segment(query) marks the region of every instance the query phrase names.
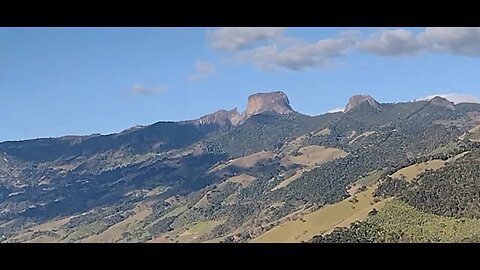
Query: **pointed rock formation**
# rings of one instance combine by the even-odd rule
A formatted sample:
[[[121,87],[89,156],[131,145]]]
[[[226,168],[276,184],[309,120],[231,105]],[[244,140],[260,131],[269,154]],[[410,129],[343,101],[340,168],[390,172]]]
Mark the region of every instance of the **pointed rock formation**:
[[[238,118],[240,115],[237,110],[237,108],[233,109],[229,111],[225,110],[220,110],[211,114],[207,115],[204,116],[196,120],[194,120],[194,124],[199,125],[217,124],[221,126],[229,125],[236,121],[234,119]]]
[[[368,102],[369,105],[373,108],[378,109],[380,106],[380,104],[374,99],[370,96],[366,95],[355,95],[350,98],[349,101],[344,110],[345,113],[348,112],[364,103],[364,102]]]

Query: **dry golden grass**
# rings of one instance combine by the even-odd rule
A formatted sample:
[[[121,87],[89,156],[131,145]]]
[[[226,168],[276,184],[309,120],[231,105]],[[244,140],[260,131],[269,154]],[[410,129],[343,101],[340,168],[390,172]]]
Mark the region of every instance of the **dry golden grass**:
[[[204,194],[198,202],[197,200],[197,203],[192,207],[200,208],[204,208],[208,206],[209,205],[209,201],[207,196],[212,193],[209,190],[205,195]]]
[[[287,186],[292,182],[300,178],[304,171],[308,171],[316,166],[338,158],[343,158],[349,154],[339,149],[333,148],[327,148],[322,146],[316,145],[309,145],[299,149],[299,156],[287,156],[282,159],[281,162],[282,165],[293,163],[305,166],[306,168],[297,171],[294,175],[284,180],[270,191],[274,191],[280,188],[283,188]]]
[[[424,172],[427,170],[436,170],[441,168],[445,165],[445,161],[441,160],[433,160],[421,163],[412,165],[399,170],[392,175],[390,176],[393,178],[401,179],[403,178],[407,181],[411,181],[416,178],[419,174]]]
[[[348,218],[339,223],[324,233],[322,234],[325,235],[331,233],[335,228],[348,227],[354,222],[358,221],[362,221],[366,219],[368,217],[368,213],[374,208],[378,210],[382,209],[386,203],[392,199],[394,198],[387,198],[387,199],[380,201],[372,206],[361,209],[356,213],[355,213]]]
[[[351,144],[360,138],[365,137],[367,137],[377,132],[375,131],[369,131],[365,132],[357,136],[350,141],[349,144]]]
[[[172,211],[168,213],[164,216],[161,218],[166,218],[180,215],[181,214],[187,210],[188,210],[188,208],[185,204],[184,206],[181,206],[176,208]]]
[[[221,221],[204,221],[200,222],[197,222],[189,225],[187,230],[180,234],[177,240],[182,243],[194,242],[198,242],[198,238],[204,234],[208,233],[209,232],[218,225],[222,223]]]
[[[401,169],[394,173],[391,177],[399,179],[403,178],[407,181],[411,181],[419,175],[427,170],[437,170],[444,167],[447,162],[454,162],[469,153],[469,150],[459,154],[445,161],[441,160],[433,160],[417,164],[412,165]]]
[[[61,237],[65,235],[64,231],[59,228],[68,222],[73,217],[68,217],[63,219],[53,220],[49,221],[32,227],[23,231],[16,236],[10,239],[17,242],[58,242]],[[48,231],[57,233],[60,237],[49,237],[44,235],[36,237],[37,238],[32,238],[34,232],[46,232]]]
[[[459,159],[464,157],[464,156],[470,152],[471,151],[466,151],[464,152],[459,154],[448,160],[449,161],[455,161]]]
[[[231,160],[225,164],[221,164],[209,170],[209,173],[212,173],[220,171],[226,169],[231,166],[238,167],[246,169],[250,168],[255,167],[258,163],[274,157],[274,156],[273,152],[269,151],[263,151],[249,155]]]
[[[224,190],[224,189],[228,183],[235,183],[239,184],[244,188],[250,185],[256,178],[252,176],[246,174],[243,174],[236,176],[228,178],[228,179],[221,183],[217,186],[217,190],[220,191]],[[193,206],[199,208],[204,208],[208,206],[209,204],[208,196],[213,194],[209,190],[205,195],[201,197],[201,199]],[[228,200],[233,198],[227,198],[226,200],[228,205]]]
[[[179,243],[179,238],[181,234],[188,230],[188,225],[187,227],[183,226],[185,227],[178,228],[158,236],[152,240],[148,242],[155,243],[174,243],[178,241]]]
[[[357,192],[357,190],[363,186],[370,186],[376,183],[380,176],[382,172],[381,170],[377,170],[369,173],[367,176],[359,178],[356,182],[353,183],[356,185],[351,185],[347,190],[350,196],[354,196]]]
[[[26,242],[29,243],[55,243],[59,241],[61,239],[58,237],[54,237],[43,235],[40,236],[35,238],[29,241]]]
[[[480,126],[478,126],[474,128],[469,131],[469,138],[471,141],[480,142]]]
[[[349,154],[339,149],[333,148],[329,148],[317,145],[310,145],[300,148],[299,151],[300,155],[296,156],[290,156],[286,157],[292,162],[301,165],[309,167],[313,167],[318,164],[322,164],[335,159],[344,157]]]
[[[303,173],[303,170],[299,170],[292,176],[279,183],[278,185],[271,189],[271,191],[274,191],[278,189],[283,188],[287,186],[292,182],[300,178]]]
[[[235,176],[230,178],[225,181],[225,183],[236,183],[241,184],[243,188],[244,188],[250,185],[256,178],[252,176],[245,174],[240,174],[242,175]]]
[[[168,190],[168,187],[159,186],[149,191],[145,194],[146,197],[155,196],[160,194]]]
[[[165,202],[166,202],[172,205],[176,205],[180,203],[181,202],[181,198],[177,198],[176,196],[172,196],[170,197],[166,199],[165,198]]]
[[[34,231],[50,231],[57,230],[63,225],[69,222],[72,217],[68,217],[62,219],[50,221],[39,225],[37,225],[31,228]]]
[[[353,197],[350,197],[336,204],[326,206],[316,211],[303,216],[303,218],[297,220],[284,223],[266,232],[253,240],[252,243],[292,243],[310,240],[314,235],[325,234],[337,227],[342,227],[349,226],[352,222],[365,219],[370,211],[374,208],[379,209],[385,205],[383,201],[373,204],[373,197],[372,193],[377,186],[373,186],[355,196],[359,202],[353,203],[349,200]]]
[[[327,127],[328,128],[323,129],[317,133],[313,135],[316,136],[326,136],[331,134],[331,130]]]
[[[157,237],[149,242],[156,243],[176,243],[174,242],[183,243],[193,243],[200,242],[199,237],[209,232],[219,224],[223,223],[223,221],[201,221],[199,222],[195,222],[168,232]],[[223,237],[217,239],[219,243],[223,238]]]
[[[143,220],[151,214],[151,209],[143,207],[138,207],[135,211],[136,213],[128,218],[108,228],[108,229],[97,235],[92,235],[81,240],[80,242],[96,243],[113,242],[120,240],[122,236],[122,233],[135,226],[139,222]]]
[[[20,243],[26,242],[31,240],[33,235],[33,232],[23,232],[25,233],[21,233],[9,239],[8,242],[22,242]]]

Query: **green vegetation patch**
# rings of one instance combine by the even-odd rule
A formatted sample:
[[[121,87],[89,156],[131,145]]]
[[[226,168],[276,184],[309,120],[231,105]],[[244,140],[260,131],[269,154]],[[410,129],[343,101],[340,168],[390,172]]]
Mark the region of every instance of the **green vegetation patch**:
[[[315,236],[311,242],[413,242],[417,243],[434,242],[460,242],[471,241],[480,237],[480,220],[475,218],[455,218],[440,216],[423,212],[411,206],[396,199],[386,203],[383,209],[376,214],[372,215],[363,222],[354,223],[349,229],[345,228],[340,228],[335,230],[330,234],[324,237]]]

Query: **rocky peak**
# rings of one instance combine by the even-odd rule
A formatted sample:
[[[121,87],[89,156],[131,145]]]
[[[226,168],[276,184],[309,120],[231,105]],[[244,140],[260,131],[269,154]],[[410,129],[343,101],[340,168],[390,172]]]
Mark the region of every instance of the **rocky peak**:
[[[285,93],[280,91],[265,93],[260,93],[254,94],[248,97],[248,101],[247,108],[245,114],[247,118],[252,115],[259,114],[265,112],[272,112],[280,114],[287,114],[293,112],[293,109],[290,107],[288,98]]]
[[[215,124],[219,124],[220,126],[224,126],[230,124],[234,124],[232,123],[236,121],[234,120],[240,116],[236,107],[230,111],[226,110],[220,110],[211,114],[206,115],[196,120],[194,120],[194,124],[200,125]]]
[[[344,110],[344,112],[348,112],[357,107],[365,102],[368,102],[369,105],[374,108],[379,108],[380,106],[380,104],[374,99],[370,96],[366,95],[355,95],[350,98],[349,101]]]
[[[450,101],[445,98],[438,96],[436,96],[429,101],[429,105],[439,106],[444,107],[451,110],[455,110],[455,105],[454,103]]]
[[[286,114],[294,112],[292,108],[290,107],[288,98],[285,93],[280,91],[265,93],[259,93],[248,96],[248,102],[246,111],[241,114],[237,111],[237,107],[229,111],[225,110],[221,110],[211,114],[202,117],[196,120],[190,121],[189,122],[197,125],[216,124],[223,126],[231,124],[232,125],[237,125],[242,123],[251,116],[265,112],[271,112],[281,114]]]

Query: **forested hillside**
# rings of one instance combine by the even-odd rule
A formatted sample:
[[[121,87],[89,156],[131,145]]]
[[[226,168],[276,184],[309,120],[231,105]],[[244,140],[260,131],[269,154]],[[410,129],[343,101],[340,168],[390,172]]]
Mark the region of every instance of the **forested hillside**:
[[[427,101],[382,104],[367,96],[354,96],[346,111],[310,116],[293,111],[282,92],[254,96],[245,113],[223,110],[196,120],[180,122],[160,122],[107,135],[73,136],[0,143],[0,238],[2,242],[272,242],[435,242],[478,241],[480,210],[480,152],[478,134],[480,104],[454,104],[440,97]],[[272,105],[271,98],[281,102]]]

